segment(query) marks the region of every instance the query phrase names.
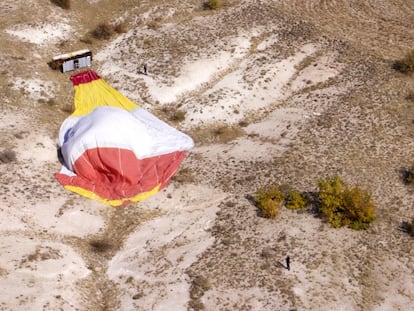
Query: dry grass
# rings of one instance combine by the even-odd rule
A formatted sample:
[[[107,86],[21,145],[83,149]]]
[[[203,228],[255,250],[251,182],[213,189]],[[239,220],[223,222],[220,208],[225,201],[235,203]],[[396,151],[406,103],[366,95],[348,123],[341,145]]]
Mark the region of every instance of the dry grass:
[[[209,126],[201,127],[197,128],[199,129],[192,130],[191,135],[197,144],[203,145],[204,144],[216,143],[220,143],[224,144],[232,141],[245,135],[245,132],[239,126],[233,125],[233,126],[226,124],[214,124]]]
[[[181,184],[190,183],[194,182],[195,180],[195,175],[191,168],[181,168],[177,173],[177,174],[172,177],[172,180]]]
[[[89,241],[90,248],[92,252],[97,253],[105,253],[109,251],[113,248],[113,246],[109,240],[94,240],[96,239]]]
[[[115,32],[119,34],[125,33],[128,31],[127,24],[125,22],[121,22],[116,24],[115,24],[113,28]]]
[[[107,22],[103,22],[99,24],[98,24],[96,28],[91,31],[91,34],[93,38],[100,40],[108,40],[114,33],[114,27],[110,24]]]

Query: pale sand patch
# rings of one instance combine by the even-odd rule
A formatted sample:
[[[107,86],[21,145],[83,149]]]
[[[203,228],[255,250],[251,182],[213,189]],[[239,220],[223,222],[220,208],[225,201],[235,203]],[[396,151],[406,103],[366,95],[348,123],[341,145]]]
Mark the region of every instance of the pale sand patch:
[[[63,40],[67,38],[71,34],[72,30],[71,26],[67,24],[62,23],[58,23],[50,24],[43,23],[38,25],[17,25],[11,28],[5,30],[5,32],[20,39],[20,40],[29,42],[34,44],[41,45],[45,45]]]
[[[254,111],[262,109],[290,95],[290,91],[286,87],[288,83],[296,73],[296,66],[306,57],[317,51],[317,47],[311,43],[305,46],[293,56],[286,59],[269,62],[260,66],[255,66],[255,60],[260,56],[256,55],[251,56],[240,63],[236,69],[221,79],[211,88],[202,95],[204,105],[200,105],[199,101],[190,100],[185,102],[183,106],[187,111],[186,120],[192,124],[203,123],[207,123],[213,121],[233,124],[238,122]],[[253,68],[249,72],[246,68]],[[211,96],[215,100],[208,100]]]
[[[269,48],[271,48],[273,44],[277,43],[279,40],[278,35],[274,34],[265,39],[257,45],[256,50],[259,51],[264,51]]]
[[[132,310],[136,308],[143,310],[170,310],[173,305],[175,310],[187,310],[187,305],[189,298],[189,288],[188,277],[185,271],[197,258],[200,254],[210,246],[214,240],[209,232],[214,222],[219,203],[227,196],[218,189],[201,186],[188,185],[175,189],[171,187],[164,192],[148,199],[142,205],[149,209],[160,208],[162,215],[143,224],[128,238],[123,247],[112,259],[108,264],[108,277],[118,284],[122,292],[121,303],[123,310]],[[137,301],[130,298],[135,295],[141,295]]]
[[[170,103],[176,101],[181,96],[186,93],[194,90],[200,87],[205,83],[211,80],[213,76],[222,70],[224,70],[228,63],[232,61],[232,55],[227,52],[222,52],[209,59],[202,59],[189,63],[183,64],[180,72],[180,76],[176,79],[171,87],[159,84],[150,78],[146,80],[151,96],[162,104]]]
[[[280,154],[281,150],[283,150],[282,146],[275,145],[273,142],[254,141],[250,139],[241,138],[226,144],[217,145],[213,148],[210,146],[203,146],[195,148],[193,152],[213,162],[221,161],[225,161],[232,157],[236,160],[243,160],[247,158],[251,160],[271,161],[275,155]]]
[[[413,263],[406,261],[402,262],[396,258],[387,258],[382,262],[381,266],[374,267],[373,278],[375,280],[375,284],[377,288],[376,294],[379,298],[377,304],[372,309],[373,311],[394,310],[410,310],[413,305],[412,297],[414,296],[414,287],[412,281],[412,273]]]
[[[334,77],[338,75],[343,66],[336,63],[337,54],[336,56],[335,53],[326,54],[310,63],[305,69],[299,72],[296,78],[291,84],[291,89],[294,91],[298,91],[304,88],[314,86],[319,83],[325,82]]]
[[[48,201],[40,201],[29,209],[26,209],[26,221],[32,229],[44,230],[50,233],[61,234],[73,237],[84,237],[95,234],[96,234],[105,228],[105,222],[103,218],[100,214],[107,207],[98,204],[98,202],[83,206],[78,203],[68,202],[66,197],[58,197]]]
[[[80,299],[80,293],[73,290],[76,281],[87,276],[89,271],[80,255],[70,247],[64,244],[32,237],[27,237],[15,235],[3,236],[0,239],[0,247],[2,259],[0,265],[0,293],[0,305],[8,310],[41,310],[46,306],[56,310],[62,308],[68,309],[83,308]]]
[[[9,206],[0,205],[1,213],[0,221],[2,230],[6,231],[15,230],[32,230],[81,237],[96,233],[103,228],[105,224],[100,212],[107,207],[91,200],[85,207],[79,202],[71,200],[64,196],[59,196],[62,190],[53,178],[53,173],[58,171],[59,167],[57,160],[56,142],[46,133],[30,130],[32,120],[16,113],[3,115],[5,128],[15,123],[20,129],[24,129],[20,139],[14,138],[14,144],[11,149],[15,151],[18,163],[21,168],[14,183],[7,183],[7,188],[14,187],[19,190],[19,195],[7,196],[7,200],[3,203]],[[45,192],[51,194],[51,199],[35,198],[36,194],[28,192],[33,188],[33,184],[45,188]],[[35,202],[31,204],[21,204],[28,196]],[[4,174],[3,183],[8,175]],[[32,180],[29,184],[26,180]],[[55,165],[50,166],[51,162]]]
[[[95,56],[95,60],[106,63],[100,67],[102,75],[124,75],[136,79],[143,79],[150,95],[152,99],[161,105],[168,104],[178,100],[183,96],[204,87],[213,80],[219,74],[228,70],[238,63],[242,57],[246,55],[251,44],[250,39],[243,36],[232,38],[230,44],[235,47],[232,53],[222,51],[210,57],[205,56],[193,61],[188,60],[182,63],[178,77],[172,80],[171,85],[166,85],[157,81],[157,77],[151,74],[151,69],[149,69],[149,76],[144,76],[138,73],[142,67],[137,67],[138,65],[126,67],[120,63],[119,50],[119,45],[135,34],[132,30],[127,33],[122,35],[109,44]],[[139,59],[143,50],[135,47],[136,59]],[[133,99],[137,96],[126,91],[122,92]]]
[[[287,305],[283,300],[277,301],[262,288],[258,287],[244,289],[239,287],[238,289],[223,287],[219,287],[212,290],[207,291],[202,298],[202,301],[205,306],[205,310],[215,310],[216,306],[220,305],[229,310],[235,310],[234,303],[235,301],[238,306],[248,305],[253,310],[289,310]],[[270,309],[269,306],[269,301],[272,301]]]
[[[358,310],[357,301],[361,300],[362,293],[358,283],[354,280],[360,278],[362,269],[357,264],[353,265],[346,264],[352,249],[359,249],[359,253],[364,256],[365,248],[358,243],[359,233],[346,228],[337,229],[328,233],[329,228],[324,226],[319,218],[311,217],[305,213],[297,214],[293,211],[286,211],[280,215],[281,228],[286,235],[289,245],[287,252],[291,258],[291,271],[283,270],[284,276],[290,280],[292,285],[292,290],[297,300],[296,307],[308,310]]]
[[[288,137],[293,137],[297,133],[299,124],[304,123],[305,119],[312,117],[303,109],[293,108],[279,108],[270,113],[266,119],[260,122],[254,123],[245,127],[246,133],[250,134],[254,134],[258,135],[272,139],[280,139]],[[274,145],[280,146],[280,142]]]
[[[21,217],[21,213],[16,213],[15,209],[13,208],[8,207],[4,206],[1,206],[0,209],[0,228],[1,226],[3,232],[12,231],[23,230],[27,229],[27,227],[25,223]]]
[[[45,99],[52,97],[51,94],[53,94],[56,86],[54,82],[50,81],[44,81],[38,78],[26,79],[18,77],[13,80],[13,89],[22,91],[26,94],[32,99],[37,100],[42,98]]]
[[[45,133],[41,133],[32,131],[26,133],[23,139],[16,140],[17,158],[21,161],[26,161],[30,162],[31,166],[35,165],[37,167],[45,165],[46,162],[55,162],[57,157],[56,142]],[[28,170],[27,173],[29,176],[33,170]]]

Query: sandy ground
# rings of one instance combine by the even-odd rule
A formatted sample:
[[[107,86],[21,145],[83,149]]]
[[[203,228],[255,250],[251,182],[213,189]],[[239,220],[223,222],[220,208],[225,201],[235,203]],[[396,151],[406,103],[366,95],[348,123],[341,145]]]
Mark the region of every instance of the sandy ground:
[[[17,159],[0,164],[0,310],[338,310],[414,310],[414,263],[411,237],[398,230],[400,223],[414,217],[412,189],[401,182],[399,171],[412,163],[413,103],[405,97],[414,90],[414,78],[394,72],[390,66],[413,46],[414,3],[402,0],[386,1],[224,1],[224,7],[216,11],[203,11],[199,1],[141,1],[139,6],[131,1],[72,1],[72,9],[65,11],[46,1],[5,1],[0,4],[0,77],[0,152],[13,151]],[[118,209],[107,207],[64,190],[52,177],[61,168],[56,155],[57,136],[60,124],[68,116],[73,96],[69,75],[50,70],[46,64],[53,56],[81,48],[91,48],[94,53],[93,69],[120,92],[194,138],[196,145],[184,162],[180,171],[165,190],[142,202]],[[307,211],[296,212],[283,208],[276,220],[261,218],[248,198],[261,186],[271,183],[290,186],[302,191],[315,191],[318,178],[339,174],[348,182],[362,186],[372,192],[377,208],[377,220],[368,230],[334,229]],[[88,45],[79,40],[101,20],[126,22],[128,31]],[[177,123],[170,118],[176,110],[186,111],[185,120]],[[149,75],[141,75],[143,61],[148,63]],[[284,268],[286,255],[291,257],[291,271]]]

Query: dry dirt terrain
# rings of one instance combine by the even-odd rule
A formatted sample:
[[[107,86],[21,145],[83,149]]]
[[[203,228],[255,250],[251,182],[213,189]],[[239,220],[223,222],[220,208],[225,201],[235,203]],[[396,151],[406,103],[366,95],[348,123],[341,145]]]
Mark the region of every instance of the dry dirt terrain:
[[[410,0],[223,0],[223,6],[216,10],[203,10],[203,1],[72,0],[70,9],[63,9],[46,0],[1,0],[0,5],[0,155],[0,310],[283,310],[414,310],[414,260],[413,239],[399,229],[401,222],[414,218],[412,187],[403,184],[400,171],[412,164],[414,120],[413,99],[414,77],[393,70],[392,65],[414,47],[414,2]],[[61,169],[56,150],[59,127],[72,110],[73,95],[70,74],[51,70],[47,64],[53,56],[85,48],[91,49],[94,55],[92,68],[110,85],[152,113],[193,137],[195,146],[166,190],[142,202],[115,209],[66,191],[55,180],[53,174]],[[316,191],[318,179],[339,174],[348,183],[369,190],[375,202],[377,219],[367,230],[335,229],[308,211],[297,212],[283,208],[275,219],[262,218],[249,198],[260,187],[274,182],[308,192]],[[91,39],[87,34],[101,22],[124,25],[126,29],[105,40]],[[149,75],[141,74],[143,62],[148,63]],[[292,259],[290,272],[284,266],[287,255]],[[182,121],[177,120],[177,110],[186,115]]]

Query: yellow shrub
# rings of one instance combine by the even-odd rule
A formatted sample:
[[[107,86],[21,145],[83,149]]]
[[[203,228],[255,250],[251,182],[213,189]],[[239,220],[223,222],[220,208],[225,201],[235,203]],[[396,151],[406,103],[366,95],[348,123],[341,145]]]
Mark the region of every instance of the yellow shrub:
[[[258,190],[254,196],[254,198],[256,205],[263,215],[264,217],[269,218],[273,218],[277,216],[280,207],[284,199],[284,197],[282,193],[276,185],[271,185],[267,187],[263,187]]]
[[[320,211],[326,216],[329,223],[336,228],[344,226],[348,226],[354,229],[366,229],[369,223],[375,220],[375,206],[373,201],[369,192],[358,187],[349,188],[341,179],[338,175],[334,177],[329,177],[324,180],[319,180],[319,190]]]
[[[305,197],[299,192],[295,190],[293,190],[289,192],[286,200],[285,203],[286,208],[291,209],[301,209],[305,207],[308,203]]]
[[[375,220],[375,207],[370,194],[365,190],[363,190],[358,187],[355,187],[350,189],[348,187],[343,193],[343,201],[344,207],[346,211],[346,218],[349,226],[354,229],[365,229],[369,223]]]

